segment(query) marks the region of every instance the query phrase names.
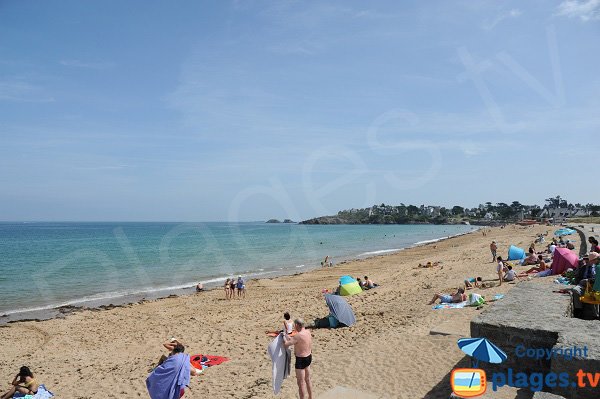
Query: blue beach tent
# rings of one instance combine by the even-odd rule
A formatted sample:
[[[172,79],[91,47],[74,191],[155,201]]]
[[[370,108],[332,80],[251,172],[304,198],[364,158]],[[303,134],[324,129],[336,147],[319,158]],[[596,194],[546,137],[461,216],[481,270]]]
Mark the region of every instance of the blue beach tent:
[[[525,250],[521,248],[512,245],[509,247],[508,256],[508,260],[520,260],[525,258]]]

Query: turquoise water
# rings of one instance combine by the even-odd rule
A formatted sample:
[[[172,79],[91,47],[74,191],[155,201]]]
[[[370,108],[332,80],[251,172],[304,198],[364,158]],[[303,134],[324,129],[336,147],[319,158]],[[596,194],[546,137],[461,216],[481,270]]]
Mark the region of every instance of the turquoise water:
[[[229,276],[269,276],[277,273],[302,271],[318,266],[327,254],[336,262],[346,259],[367,256],[408,247],[416,243],[468,232],[473,226],[442,225],[328,225],[265,224],[251,223],[0,223],[0,314],[10,314],[28,309],[48,308],[94,300],[108,300],[133,294],[178,289],[195,285],[199,281],[216,283]]]

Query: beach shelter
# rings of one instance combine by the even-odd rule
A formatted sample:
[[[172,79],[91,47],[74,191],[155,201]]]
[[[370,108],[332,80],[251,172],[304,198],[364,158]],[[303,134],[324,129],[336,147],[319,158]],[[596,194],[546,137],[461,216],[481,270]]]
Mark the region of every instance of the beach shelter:
[[[578,256],[572,251],[567,248],[559,248],[557,247],[554,252],[553,257],[551,268],[552,275],[561,274],[569,268],[575,269],[578,265]]]
[[[475,367],[477,367],[478,362],[481,361],[498,364],[507,359],[507,354],[491,342],[484,338],[462,338],[458,340],[458,347],[466,354],[474,358],[475,360]]]
[[[357,280],[350,276],[346,275],[341,277],[339,281],[340,287],[339,294],[343,296],[353,295],[362,292],[360,285]]]
[[[509,247],[508,254],[508,260],[520,260],[525,258],[525,250],[521,248],[512,245]]]
[[[568,228],[563,228],[556,230],[554,233],[555,236],[562,236],[574,234],[576,231],[572,229]]]
[[[332,316],[336,318],[338,322],[348,326],[353,326],[356,322],[355,316],[353,311],[349,304],[344,299],[339,296],[330,294],[325,294],[325,300]]]

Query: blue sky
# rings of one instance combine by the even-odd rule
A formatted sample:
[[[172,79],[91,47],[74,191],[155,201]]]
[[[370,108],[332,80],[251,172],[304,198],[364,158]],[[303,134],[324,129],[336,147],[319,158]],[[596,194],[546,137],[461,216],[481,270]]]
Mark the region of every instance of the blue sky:
[[[573,202],[600,202],[597,147],[600,116],[600,0],[536,1],[385,1],[379,2],[145,1],[22,1],[0,1],[0,220],[153,220],[157,221],[260,220],[273,217],[303,219],[380,202],[475,206],[486,201],[536,203],[559,194]]]

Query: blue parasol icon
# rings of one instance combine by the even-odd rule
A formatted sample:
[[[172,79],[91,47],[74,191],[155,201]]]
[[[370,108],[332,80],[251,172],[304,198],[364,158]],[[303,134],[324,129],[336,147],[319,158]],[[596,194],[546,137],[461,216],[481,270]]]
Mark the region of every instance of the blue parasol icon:
[[[462,338],[458,340],[458,347],[466,354],[474,358],[474,367],[478,367],[478,362],[482,361],[490,363],[501,363],[508,358],[505,352],[491,342],[484,338]]]

